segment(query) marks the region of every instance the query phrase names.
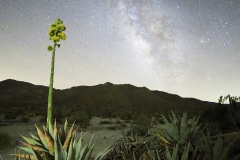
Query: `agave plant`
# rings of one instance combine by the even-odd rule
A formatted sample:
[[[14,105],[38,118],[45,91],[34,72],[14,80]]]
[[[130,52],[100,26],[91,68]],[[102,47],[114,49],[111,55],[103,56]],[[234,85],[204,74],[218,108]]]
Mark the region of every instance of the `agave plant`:
[[[169,116],[170,120],[169,122],[166,117],[162,115],[163,120],[166,124],[159,124],[150,130],[153,134],[154,132],[156,136],[160,138],[162,142],[166,143],[169,147],[174,146],[179,143],[179,148],[183,151],[185,146],[190,142],[190,151],[193,152],[194,150],[194,146],[198,146],[198,140],[200,137],[199,131],[200,131],[201,124],[198,124],[198,122],[199,118],[194,118],[190,120],[188,118],[186,113],[183,114],[182,118],[179,118],[181,117],[175,115],[173,111],[171,116],[173,117]]]
[[[234,156],[235,157],[230,157],[230,152],[233,147],[234,143],[238,137],[238,133],[229,133],[224,135],[220,134],[216,136],[210,136],[210,132],[208,129],[207,134],[207,135],[202,134],[201,144],[199,150],[205,155],[201,155],[203,159],[203,157],[208,160],[239,160],[240,158],[240,153]]]
[[[93,137],[91,139],[87,144],[83,145],[82,142],[84,136],[81,132],[81,135],[76,140],[76,132],[78,128],[74,130],[74,123],[71,127],[67,133],[67,131],[68,121],[67,123],[67,119],[64,124],[64,128],[59,130],[56,124],[56,119],[54,125],[55,126],[49,125],[49,128],[44,128],[42,131],[36,124],[36,127],[38,134],[37,136],[31,135],[32,138],[28,138],[23,136],[26,142],[20,142],[26,147],[18,147],[21,149],[27,152],[29,154],[14,154],[20,158],[28,159],[49,160],[88,160],[91,158],[94,145],[90,145]],[[107,148],[106,149],[100,152],[96,155],[94,159],[98,160],[103,159],[106,154],[111,150]]]

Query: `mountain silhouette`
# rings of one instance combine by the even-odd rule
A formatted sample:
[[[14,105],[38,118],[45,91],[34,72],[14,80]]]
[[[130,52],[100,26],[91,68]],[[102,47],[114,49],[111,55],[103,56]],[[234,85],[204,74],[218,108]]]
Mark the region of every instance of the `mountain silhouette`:
[[[119,85],[108,82],[107,83],[91,86],[78,86],[60,90],[61,89],[54,89],[53,94],[53,108],[71,108],[72,112],[82,110],[94,116],[100,116],[105,114],[107,116],[114,116],[123,115],[128,117],[134,114],[137,115],[142,113],[152,115],[159,115],[164,113],[168,113],[172,110],[179,114],[186,111],[191,115],[200,115],[207,107],[214,105],[214,103],[191,98],[183,98],[177,95],[172,94],[160,91],[152,91],[145,87],[137,87],[130,84],[121,84]],[[20,108],[22,113],[26,110],[31,110],[37,112],[45,112],[47,108],[48,87],[10,79],[8,79],[0,82],[0,108],[2,112],[17,110]]]

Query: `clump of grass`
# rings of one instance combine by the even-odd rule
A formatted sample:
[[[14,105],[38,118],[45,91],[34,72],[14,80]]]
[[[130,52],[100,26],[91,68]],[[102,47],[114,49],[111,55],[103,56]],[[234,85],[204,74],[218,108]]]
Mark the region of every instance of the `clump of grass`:
[[[119,120],[118,120],[114,123],[116,124],[120,124],[123,123]]]
[[[106,127],[107,129],[112,130],[119,130],[123,128],[126,128],[128,126],[124,124],[119,124],[121,125],[117,124],[119,125],[113,125]]]
[[[128,124],[132,123],[132,120],[124,120],[123,124],[124,122],[124,124]]]
[[[13,146],[13,141],[12,137],[5,133],[0,133],[0,149],[9,148]]]
[[[29,117],[27,115],[23,116],[22,115],[16,118],[21,122],[26,123],[27,123],[31,121]]]
[[[98,123],[100,124],[112,124],[112,122],[110,121],[105,120],[100,122]]]
[[[112,130],[117,130],[121,129],[121,126],[119,125],[111,125],[113,126],[108,126],[107,129]]]

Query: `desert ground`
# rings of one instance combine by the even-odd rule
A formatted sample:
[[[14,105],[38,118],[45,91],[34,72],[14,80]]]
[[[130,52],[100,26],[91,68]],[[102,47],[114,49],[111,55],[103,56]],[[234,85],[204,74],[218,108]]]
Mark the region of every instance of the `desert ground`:
[[[114,143],[122,137],[122,133],[120,129],[112,130],[108,129],[109,126],[113,126],[120,125],[115,123],[123,120],[115,119],[105,119],[97,117],[93,117],[90,122],[90,126],[86,129],[81,129],[81,127],[78,131],[77,136],[79,136],[81,132],[86,132],[84,140],[84,142],[86,142],[91,139],[91,138],[94,134],[92,144],[96,143],[93,152],[93,156],[97,154],[98,152],[103,150],[107,147],[111,147]],[[1,150],[0,151],[0,155],[2,156],[3,160],[11,160],[13,157],[10,155],[15,153],[15,148],[17,148],[17,146],[22,146],[22,144],[18,142],[21,141],[26,141],[20,136],[30,137],[30,133],[36,135],[37,133],[35,129],[35,124],[36,124],[41,128],[42,124],[39,121],[39,117],[34,117],[36,118],[32,118],[30,122],[26,124],[27,123],[17,123],[5,126],[0,126],[0,132],[9,134],[13,139],[14,143],[13,147]],[[110,124],[100,124],[101,121],[109,121],[112,123]],[[128,130],[128,127],[124,129],[124,130]],[[69,126],[71,125],[70,123]]]

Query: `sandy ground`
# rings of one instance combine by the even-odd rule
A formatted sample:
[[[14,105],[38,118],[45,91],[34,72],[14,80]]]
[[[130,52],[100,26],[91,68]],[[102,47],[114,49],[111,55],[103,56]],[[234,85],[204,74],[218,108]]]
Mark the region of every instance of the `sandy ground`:
[[[93,145],[95,142],[95,146],[93,151],[93,155],[97,155],[95,154],[102,150],[104,150],[107,146],[111,147],[114,143],[122,137],[121,132],[121,130],[110,130],[106,127],[113,125],[117,125],[118,124],[114,124],[118,119],[104,119],[96,117],[91,118],[91,126],[85,130],[81,129],[80,128],[77,135],[80,135],[81,131],[86,132],[84,140],[84,142],[88,141],[94,134],[94,137],[92,143]],[[33,118],[28,124],[20,123],[10,125],[6,126],[0,126],[0,132],[3,132],[8,134],[13,138],[14,142],[14,147],[6,149],[0,150],[0,155],[2,156],[3,160],[11,160],[14,158],[9,154],[14,154],[15,152],[15,147],[20,146],[23,146],[18,142],[20,141],[24,141],[24,139],[20,136],[22,135],[26,137],[31,137],[29,133],[31,133],[35,135],[37,134],[34,124],[37,124],[41,129],[42,123],[38,122],[38,118]],[[99,122],[103,121],[107,121],[105,120],[113,122],[112,123],[112,124],[104,125],[106,124],[99,124]]]

